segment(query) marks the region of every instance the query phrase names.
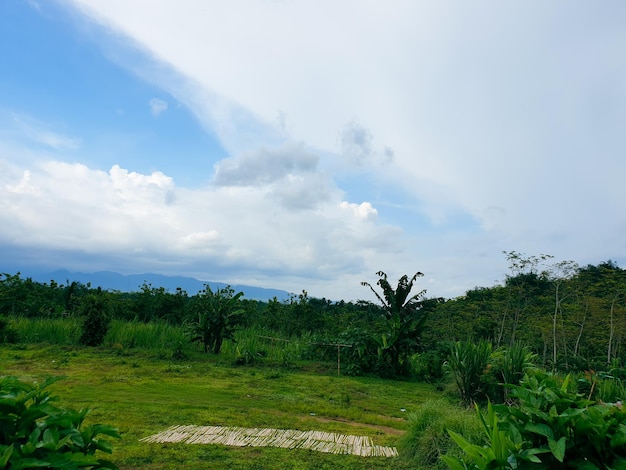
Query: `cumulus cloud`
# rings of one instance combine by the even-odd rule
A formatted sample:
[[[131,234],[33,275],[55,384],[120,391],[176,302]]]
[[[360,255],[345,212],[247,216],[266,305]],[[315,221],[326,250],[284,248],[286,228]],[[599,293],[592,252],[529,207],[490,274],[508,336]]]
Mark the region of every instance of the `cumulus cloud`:
[[[161,114],[168,109],[168,103],[165,101],[161,99],[157,98],[151,98],[148,103],[150,108],[150,110],[153,116],[157,117]]]
[[[380,267],[379,257],[397,256],[386,247],[390,239],[399,235],[388,227],[374,224],[376,211],[369,203],[354,204],[339,200],[340,193],[330,191],[324,199],[316,198],[314,211],[293,210],[292,204],[305,204],[313,188],[302,187],[298,176],[287,176],[283,179],[294,178],[293,184],[269,194],[266,185],[248,186],[211,186],[197,189],[177,188],[171,178],[160,172],[141,174],[115,165],[107,172],[92,169],[84,165],[47,161],[11,172],[0,188],[0,198],[7,203],[0,206],[0,243],[10,242],[36,251],[51,250],[82,253],[68,258],[98,260],[99,266],[92,265],[91,269],[111,269],[105,263],[124,258],[130,267],[134,259],[138,270],[178,271],[183,265],[186,273],[203,272],[203,278],[226,279],[230,282],[261,283],[298,292],[304,288],[315,289],[315,283],[348,276],[357,276],[364,267],[373,272]],[[373,223],[364,231],[360,226],[364,220]],[[167,195],[174,192],[177,196],[168,203]]]
[[[331,179],[323,174],[314,173],[305,175],[288,175],[270,189],[268,196],[272,199],[278,201],[284,208],[295,210],[312,209],[329,200],[337,191]]]
[[[295,144],[291,143],[275,148],[263,148],[256,151],[246,153],[239,157],[233,157],[222,160],[217,164],[213,184],[218,187],[255,187],[268,198],[278,203],[283,207],[290,210],[298,210],[311,209],[328,200],[337,190],[331,178],[318,169],[319,156],[309,150],[302,144]]]
[[[303,144],[291,144],[276,148],[263,148],[253,152],[248,152],[239,157],[233,157],[222,160],[216,166],[214,184],[218,186],[232,186],[259,185],[267,184],[283,178],[289,175],[301,175],[314,172],[317,168],[319,157],[306,149]]]

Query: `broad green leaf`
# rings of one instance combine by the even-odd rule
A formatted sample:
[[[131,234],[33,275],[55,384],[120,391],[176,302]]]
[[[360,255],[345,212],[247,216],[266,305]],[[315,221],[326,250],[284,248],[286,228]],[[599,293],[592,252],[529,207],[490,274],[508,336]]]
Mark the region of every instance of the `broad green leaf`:
[[[550,450],[554,456],[559,462],[563,462],[565,456],[566,442],[566,437],[564,436],[557,441],[553,439],[549,438],[548,443]]]
[[[96,443],[96,447],[97,449],[110,454],[111,453],[113,452],[113,447],[111,443],[109,441],[105,440],[94,440]]]
[[[541,435],[546,437],[550,439],[554,439],[554,435],[553,431],[547,424],[541,423],[529,423],[524,426],[525,430],[532,433]]]
[[[46,429],[43,434],[43,438],[41,443],[39,443],[38,447],[43,447],[50,450],[56,450],[58,445],[59,435],[58,431],[51,429]]]

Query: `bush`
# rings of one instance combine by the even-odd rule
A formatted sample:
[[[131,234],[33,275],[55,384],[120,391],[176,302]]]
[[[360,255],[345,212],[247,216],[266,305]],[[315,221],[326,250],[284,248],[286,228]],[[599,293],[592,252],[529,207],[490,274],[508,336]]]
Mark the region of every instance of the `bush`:
[[[16,343],[18,340],[18,335],[16,330],[10,327],[9,322],[6,318],[0,317],[0,344],[5,343]]]
[[[15,470],[40,467],[45,468],[58,468],[71,470],[80,468],[99,469],[117,469],[111,461],[97,458],[97,451],[112,453],[112,447],[109,441],[97,437],[103,435],[120,438],[119,433],[112,427],[98,424],[87,426],[82,425],[89,410],[74,411],[56,407],[51,403],[56,399],[44,389],[56,380],[51,379],[40,386],[24,383],[13,377],[0,378],[0,468]]]
[[[355,376],[370,374],[378,374],[380,371],[380,358],[377,353],[377,344],[373,338],[372,334],[364,329],[356,327],[350,327],[331,341],[336,344],[340,344],[349,345],[349,348],[343,348],[341,355],[341,363],[342,373],[346,375]],[[336,352],[325,346],[326,353],[336,354]]]
[[[497,405],[492,407],[489,403],[487,417],[483,422],[489,444],[483,447],[472,444],[458,434],[450,433],[469,458],[469,463],[460,459],[446,458],[446,462],[452,469],[521,468],[579,468],[583,469],[626,468],[626,412],[620,403],[605,403],[589,400],[587,396],[579,393],[569,375],[564,379],[545,372],[536,370],[526,375],[519,386],[511,386],[511,397],[518,402],[516,406]]]
[[[103,343],[104,339],[107,334],[110,324],[110,316],[108,310],[108,306],[105,298],[97,295],[88,295],[82,301],[80,307],[80,312],[84,317],[82,328],[82,334],[80,338],[81,344],[88,346],[98,346]]]
[[[441,380],[445,374],[444,365],[445,361],[441,353],[436,351],[429,351],[424,353],[417,353],[410,358],[412,373],[416,379],[430,383],[435,383]]]
[[[447,430],[451,430],[466,436],[471,440],[475,438],[477,442],[482,442],[481,428],[479,419],[473,412],[453,406],[444,399],[427,401],[420,405],[418,409],[408,417],[408,431],[403,437],[399,444],[402,455],[413,463],[419,468],[446,468],[441,458],[444,455],[460,457],[462,453],[459,447],[453,443]]]

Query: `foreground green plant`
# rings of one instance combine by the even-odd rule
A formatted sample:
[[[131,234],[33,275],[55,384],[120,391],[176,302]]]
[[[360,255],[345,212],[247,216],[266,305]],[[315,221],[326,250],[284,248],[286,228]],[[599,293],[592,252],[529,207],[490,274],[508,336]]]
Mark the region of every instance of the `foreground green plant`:
[[[98,436],[105,435],[120,439],[119,433],[112,427],[100,424],[82,426],[89,410],[76,411],[57,407],[52,404],[55,399],[45,388],[57,380],[51,379],[39,386],[23,382],[14,377],[0,378],[0,468],[14,470],[36,468],[56,468],[72,470],[81,468],[98,469],[117,469],[116,465],[95,455],[97,451],[112,453],[112,446],[110,442]]]
[[[468,456],[468,463],[462,459],[444,458],[445,462],[454,470],[470,468],[477,469],[503,468],[507,469],[528,468],[626,469],[626,412],[620,403],[605,403],[592,401],[577,392],[569,376],[562,380],[541,370],[526,375],[519,386],[511,386],[511,396],[516,402],[517,406],[493,405],[489,404],[487,416],[483,421],[488,444],[482,447],[471,444],[461,436],[452,432],[451,436]]]

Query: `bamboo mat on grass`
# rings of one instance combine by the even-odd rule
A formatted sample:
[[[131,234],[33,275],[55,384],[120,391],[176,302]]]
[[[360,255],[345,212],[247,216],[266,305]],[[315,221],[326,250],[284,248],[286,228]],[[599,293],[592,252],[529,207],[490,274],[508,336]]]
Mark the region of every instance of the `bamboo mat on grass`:
[[[347,435],[317,431],[286,430],[267,428],[252,428],[208,426],[180,425],[171,427],[157,434],[141,439],[142,442],[159,443],[170,443],[181,442],[191,444],[218,444],[241,447],[247,446],[258,447],[265,447],[269,446],[293,449],[308,449],[325,453],[348,454],[366,457],[371,456],[396,457],[398,453],[396,448],[374,445],[372,439],[366,436]]]

